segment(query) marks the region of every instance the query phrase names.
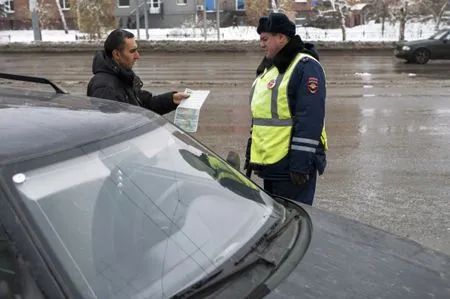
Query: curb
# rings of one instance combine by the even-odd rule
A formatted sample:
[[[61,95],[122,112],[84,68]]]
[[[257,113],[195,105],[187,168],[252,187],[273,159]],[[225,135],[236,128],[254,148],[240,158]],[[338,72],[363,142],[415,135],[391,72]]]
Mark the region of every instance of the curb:
[[[260,52],[259,41],[255,40],[253,41],[165,41],[139,41],[139,47],[141,51],[181,53],[192,52]],[[101,50],[103,46],[103,42],[97,41],[95,42],[68,42],[64,43],[58,42],[44,42],[0,44],[0,53],[18,53],[45,52],[49,53],[56,52],[91,52]],[[343,50],[347,51],[351,50],[362,51],[387,50],[393,50],[395,46],[395,42],[324,42],[319,41],[313,42],[319,51],[339,51]]]

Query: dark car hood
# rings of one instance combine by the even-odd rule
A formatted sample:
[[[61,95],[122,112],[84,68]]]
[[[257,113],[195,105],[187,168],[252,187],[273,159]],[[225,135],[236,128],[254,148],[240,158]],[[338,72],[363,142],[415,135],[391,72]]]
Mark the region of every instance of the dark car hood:
[[[413,46],[427,46],[435,44],[442,43],[442,41],[438,40],[428,39],[425,39],[421,40],[407,41],[399,42],[400,45]]]
[[[449,298],[450,290],[450,256],[427,249],[412,241],[400,238],[381,230],[316,209],[305,207],[312,219],[313,225],[313,236],[308,251],[296,269],[289,275],[287,279],[265,298],[275,299],[292,298],[384,298],[421,298]]]

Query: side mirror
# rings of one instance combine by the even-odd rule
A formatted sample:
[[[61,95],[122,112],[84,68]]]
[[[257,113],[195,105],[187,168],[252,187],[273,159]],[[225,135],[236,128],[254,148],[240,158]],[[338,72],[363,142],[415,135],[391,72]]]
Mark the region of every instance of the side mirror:
[[[239,154],[234,151],[229,151],[228,155],[227,156],[226,161],[233,167],[237,170],[240,171],[240,159]]]

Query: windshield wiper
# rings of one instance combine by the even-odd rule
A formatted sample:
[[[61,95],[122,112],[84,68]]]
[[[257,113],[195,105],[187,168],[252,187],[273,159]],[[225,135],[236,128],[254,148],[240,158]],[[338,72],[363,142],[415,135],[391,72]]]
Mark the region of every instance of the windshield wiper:
[[[277,265],[273,261],[269,261],[264,257],[258,254],[252,255],[252,258],[245,259],[245,263],[242,263],[235,267],[231,270],[227,270],[228,267],[224,267],[215,272],[209,276],[197,282],[188,288],[171,297],[171,299],[186,299],[196,297],[200,291],[204,291],[219,284],[222,284],[232,279],[239,274],[243,272],[249,268],[258,264],[264,264],[269,267],[273,268]]]
[[[270,260],[260,254],[260,251],[270,245],[273,239],[277,238],[292,221],[297,217],[297,213],[292,213],[284,222],[276,221],[258,241],[244,254],[237,259],[232,259],[222,267],[208,276],[195,283],[188,288],[183,290],[170,298],[173,299],[185,299],[197,297],[199,292],[204,292],[213,288],[216,289],[221,285],[233,279],[240,274],[257,265],[263,265],[269,267],[271,271],[276,268],[278,265],[276,261]]]

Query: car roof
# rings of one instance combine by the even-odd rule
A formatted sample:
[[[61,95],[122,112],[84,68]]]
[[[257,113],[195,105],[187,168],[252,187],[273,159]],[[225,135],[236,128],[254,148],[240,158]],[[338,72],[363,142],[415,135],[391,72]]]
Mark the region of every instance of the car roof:
[[[44,91],[0,87],[0,166],[10,163],[58,152],[122,133],[150,122],[157,117],[153,112],[123,103],[84,96]]]

